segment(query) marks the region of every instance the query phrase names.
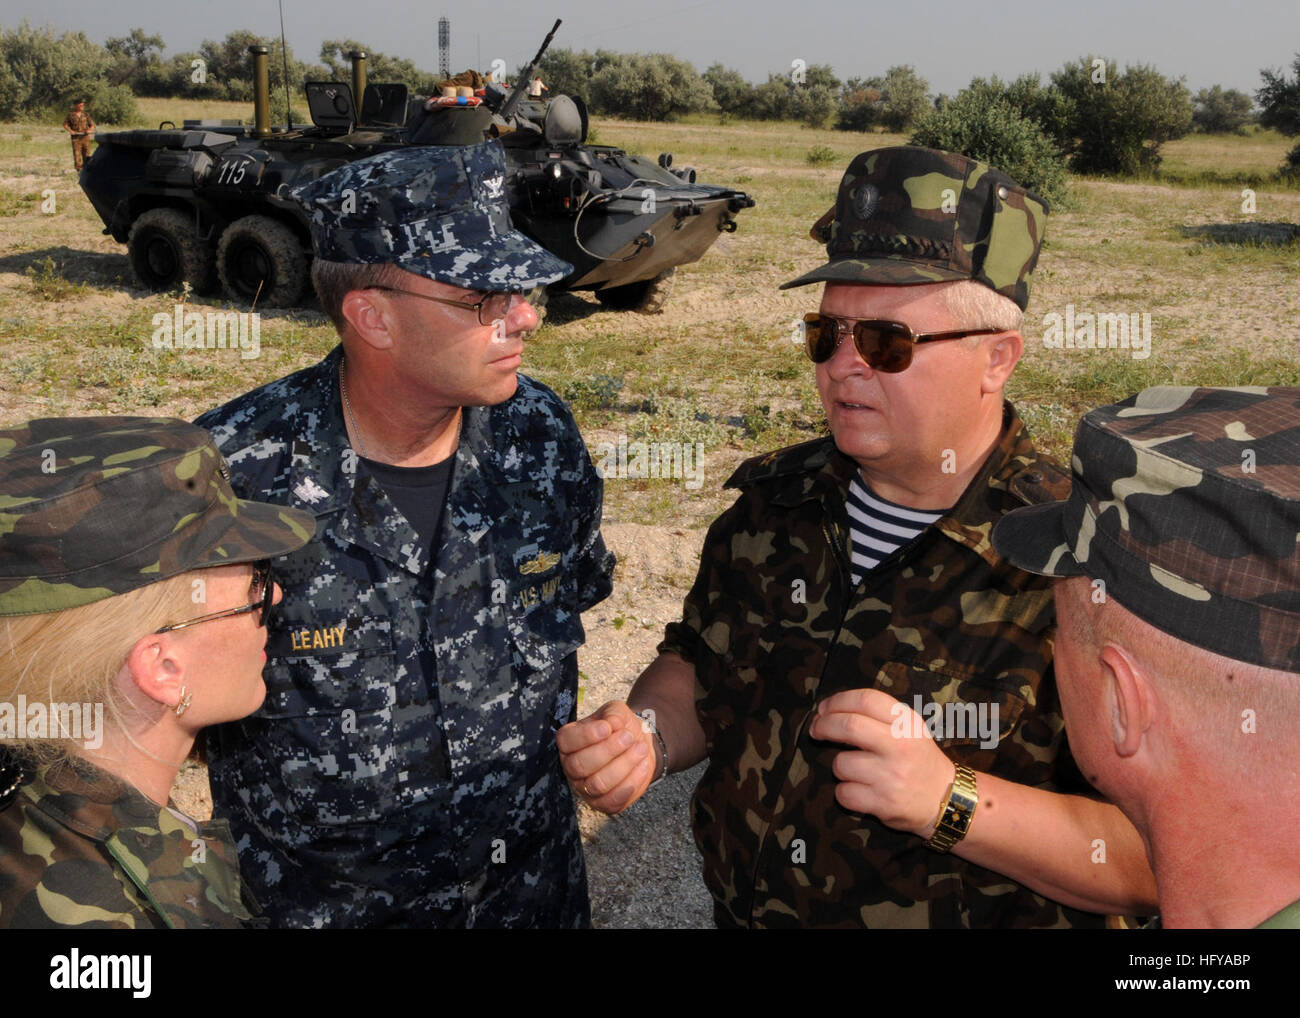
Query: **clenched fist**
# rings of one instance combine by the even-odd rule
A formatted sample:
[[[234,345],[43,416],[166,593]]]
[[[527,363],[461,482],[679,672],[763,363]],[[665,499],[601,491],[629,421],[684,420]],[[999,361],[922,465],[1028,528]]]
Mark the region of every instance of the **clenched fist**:
[[[609,814],[620,813],[639,799],[654,778],[658,766],[654,735],[650,727],[622,701],[611,701],[589,716],[564,726],[557,731],[557,742],[564,771],[578,795],[592,807]]]

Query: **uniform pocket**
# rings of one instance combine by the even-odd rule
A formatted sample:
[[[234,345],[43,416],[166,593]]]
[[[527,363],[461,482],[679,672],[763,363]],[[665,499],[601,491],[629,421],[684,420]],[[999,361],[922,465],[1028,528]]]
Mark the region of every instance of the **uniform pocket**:
[[[280,804],[300,825],[331,826],[373,822],[397,814],[402,807],[398,762],[392,752],[395,661],[389,619],[362,616],[336,619],[313,618],[309,624],[289,623],[268,635],[267,696],[261,710],[243,724],[251,737],[241,768],[244,787],[271,795],[265,806]]]
[[[943,662],[926,663],[889,661],[880,668],[875,685],[896,698],[919,717],[919,722],[901,709],[894,712],[892,725],[894,734],[901,736],[917,736],[923,734],[917,729],[921,724],[953,760],[979,770],[988,770],[1018,723],[1027,705],[1018,678],[1009,678],[1005,681]]]
[[[553,748],[555,731],[576,716],[578,676],[576,652],[583,642],[584,634],[579,617],[562,609],[557,597],[553,602],[536,604],[531,611],[511,613],[508,622],[512,645],[513,662],[518,681],[522,730],[525,742],[525,758],[530,760],[539,749]]]
[[[265,672],[268,694],[258,717],[281,718],[339,714],[342,710],[373,711],[392,705],[394,658],[390,619],[379,617],[352,617],[335,619],[314,618],[307,624],[291,624],[276,628],[268,635],[268,662]]]

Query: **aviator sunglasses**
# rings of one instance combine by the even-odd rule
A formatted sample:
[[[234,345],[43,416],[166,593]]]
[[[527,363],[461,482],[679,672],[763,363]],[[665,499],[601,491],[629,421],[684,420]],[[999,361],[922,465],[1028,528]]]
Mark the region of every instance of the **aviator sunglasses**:
[[[274,600],[274,584],[271,574],[271,566],[269,560],[262,560],[254,563],[252,582],[250,590],[251,603],[224,611],[208,614],[181,623],[164,626],[154,632],[158,634],[174,631],[208,621],[258,611],[258,625],[265,628]]]
[[[851,333],[857,350],[863,359],[873,370],[885,373],[900,373],[910,366],[915,344],[954,339],[972,335],[992,334],[1006,330],[994,329],[970,329],[933,333],[915,333],[908,324],[886,320],[847,320],[817,313],[809,313],[803,316],[807,354],[814,363],[823,363],[832,357],[846,333]]]

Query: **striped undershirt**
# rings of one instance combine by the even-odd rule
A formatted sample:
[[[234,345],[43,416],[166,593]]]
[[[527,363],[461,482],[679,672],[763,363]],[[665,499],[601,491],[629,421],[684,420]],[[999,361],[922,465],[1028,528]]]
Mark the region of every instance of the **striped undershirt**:
[[[945,515],[946,511],[921,511],[897,505],[876,496],[855,476],[851,481],[847,503],[850,528],[852,571],[853,585],[857,586],[865,575],[896,550],[911,542],[929,526]]]

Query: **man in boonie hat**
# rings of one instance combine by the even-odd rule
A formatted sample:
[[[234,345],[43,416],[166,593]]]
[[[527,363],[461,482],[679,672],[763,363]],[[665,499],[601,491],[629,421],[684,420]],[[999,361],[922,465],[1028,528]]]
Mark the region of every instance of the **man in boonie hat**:
[[[573,803],[554,748],[554,729],[572,717],[577,695],[576,649],[584,640],[579,614],[610,593],[613,562],[600,537],[602,486],[570,413],[550,389],[518,373],[525,337],[538,323],[522,292],[568,275],[572,268],[513,229],[508,209],[503,151],[496,142],[464,147],[406,148],[353,162],[291,192],[311,213],[316,293],[342,341],[321,363],[244,396],[201,417],[230,461],[238,491],[307,510],[319,521],[316,541],[276,564],[284,591],[280,628],[270,634],[267,705],[253,718],[217,730],[209,740],[214,803],[233,822],[259,898],[281,926],[580,926],[590,922],[585,872]]]
[[[807,316],[802,331],[832,435],[748,461],[727,481],[740,498],[711,528],[681,622],[669,625],[658,656],[624,703],[611,704],[559,734],[569,776],[597,809],[622,810],[663,773],[711,761],[694,797],[693,822],[719,926],[957,927],[1101,925],[1100,912],[1129,912],[1154,902],[1154,888],[1134,828],[1114,806],[1058,792],[1090,792],[1071,765],[1051,671],[1052,602],[1046,582],[1010,567],[989,546],[990,527],[1007,511],[1064,492],[1064,470],[1038,453],[1002,389],[1023,351],[1020,323],[1047,216],[1047,204],[998,170],[961,155],[913,147],[866,151],[851,160],[831,209],[812,229],[830,259],[785,286],[826,283],[818,312]],[[1108,866],[1091,862],[1095,838],[1106,839]],[[631,711],[654,711],[645,731]]]
[[[1300,835],[1300,746],[1294,727],[1300,712],[1300,389],[1157,387],[1086,414],[1076,430],[1072,460],[1073,482],[1069,499],[1012,512],[998,524],[992,537],[1000,553],[1020,568],[1056,579],[1058,682],[1071,742],[1085,775],[1123,809],[1141,832],[1158,881],[1161,922],[1164,927],[1300,927],[1300,868],[1294,848]]]

